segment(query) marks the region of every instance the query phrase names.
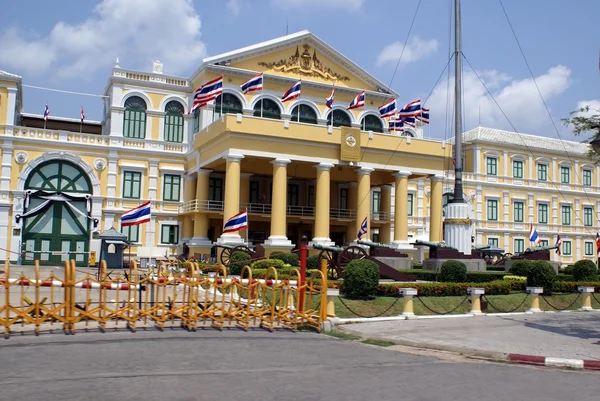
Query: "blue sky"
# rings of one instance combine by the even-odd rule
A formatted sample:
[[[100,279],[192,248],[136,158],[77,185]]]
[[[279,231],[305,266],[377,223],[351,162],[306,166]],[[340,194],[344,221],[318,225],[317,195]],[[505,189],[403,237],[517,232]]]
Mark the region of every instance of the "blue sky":
[[[426,100],[448,59],[449,0],[422,0],[408,45],[397,73],[392,81],[394,69],[418,2],[413,0],[158,0],[33,1],[15,2],[3,10],[3,21],[9,21],[0,28],[0,69],[22,75],[24,84],[81,92],[101,94],[118,55],[121,67],[149,71],[153,60],[163,60],[165,73],[188,77],[203,58],[284,35],[288,24],[289,33],[308,29],[398,92],[402,103],[418,98]],[[530,66],[563,139],[575,139],[559,120],[583,103],[600,109],[598,57],[597,17],[600,13],[600,0],[503,0]],[[518,131],[552,137],[557,136],[497,0],[463,0],[463,48],[465,55],[489,88]],[[77,118],[82,105],[89,119],[101,119],[102,104],[99,98],[65,94],[25,88],[24,101],[25,112],[42,113],[46,100],[53,115]],[[480,118],[482,125],[506,129],[511,128],[465,62],[465,129],[473,128]],[[442,139],[450,129],[446,115],[446,78],[445,74],[428,100],[432,121],[428,134]]]

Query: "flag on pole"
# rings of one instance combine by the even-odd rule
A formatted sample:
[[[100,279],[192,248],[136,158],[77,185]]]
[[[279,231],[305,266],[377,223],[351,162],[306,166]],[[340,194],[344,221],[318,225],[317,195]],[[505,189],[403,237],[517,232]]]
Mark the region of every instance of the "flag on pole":
[[[597,254],[600,254],[600,235],[597,231],[596,237],[596,241],[594,242],[596,242],[597,250]]]
[[[537,232],[532,223],[530,223],[529,238],[530,242],[531,242],[535,243],[539,245],[541,243],[541,239],[539,237]]]
[[[85,119],[85,116],[83,107],[81,107],[80,114],[81,119],[81,123],[83,123]]]
[[[224,225],[222,233],[227,233],[240,231],[240,230],[248,227],[247,208],[244,211],[237,214],[230,218]]]
[[[559,247],[555,250],[555,251],[558,256],[560,257],[562,254],[561,248],[562,242],[562,241],[559,234],[557,234],[555,245]]]
[[[196,109],[204,106],[214,99],[223,92],[223,76],[221,76],[213,80],[207,82],[195,91],[193,104],[188,113],[189,114],[193,113]]]
[[[379,107],[379,111],[381,115],[382,118],[394,116],[396,109],[397,105],[396,104],[396,98],[393,98],[393,99]]]
[[[334,101],[334,96],[335,88],[333,84],[330,96],[326,98],[326,106],[330,109],[332,108]]]
[[[357,236],[359,240],[362,239],[362,236],[367,234],[367,217],[365,217],[361,224],[360,229]]]
[[[282,102],[285,102],[299,97],[301,93],[301,80],[299,80],[283,94],[282,98]]]
[[[125,212],[120,218],[122,227],[138,225],[144,223],[149,222],[151,217],[151,208],[150,201],[148,201],[136,207]]]
[[[408,103],[401,109],[399,113],[399,117],[415,117],[421,115],[421,104],[420,99],[418,99]]]
[[[420,121],[424,124],[429,124],[429,109],[422,108],[421,110],[421,114],[418,116],[416,116],[416,119]]]
[[[391,131],[404,132],[404,121],[401,120],[391,119],[390,118],[388,130]]]
[[[347,110],[355,109],[356,108],[363,107],[365,104],[365,91],[363,91],[357,95],[352,101],[348,107]]]
[[[50,114],[48,105],[46,103],[44,113],[44,121],[47,121],[48,119],[49,114]]]
[[[241,85],[241,89],[243,92],[245,94],[249,92],[258,91],[263,89],[263,74],[262,72],[245,82]]]

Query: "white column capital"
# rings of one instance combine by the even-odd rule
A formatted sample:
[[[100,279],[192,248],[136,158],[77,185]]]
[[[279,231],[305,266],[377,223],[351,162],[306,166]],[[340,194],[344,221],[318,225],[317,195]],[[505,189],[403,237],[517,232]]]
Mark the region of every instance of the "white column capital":
[[[289,159],[282,158],[278,158],[276,159],[271,161],[271,165],[272,164],[275,166],[287,166],[292,161]]]
[[[335,166],[331,163],[321,163],[316,165],[315,164],[316,169],[320,171],[328,171]]]
[[[437,175],[430,176],[429,178],[432,182],[436,182],[441,181],[444,179],[444,176],[440,174],[435,174]]]
[[[363,175],[370,175],[374,170],[374,168],[366,167],[360,167],[359,169],[355,170],[358,174]]]
[[[400,170],[394,173],[394,177],[399,178],[406,178],[410,176],[411,174],[411,172],[407,170]]]
[[[228,162],[240,162],[244,157],[243,155],[239,154],[230,154],[224,157],[224,159]]]

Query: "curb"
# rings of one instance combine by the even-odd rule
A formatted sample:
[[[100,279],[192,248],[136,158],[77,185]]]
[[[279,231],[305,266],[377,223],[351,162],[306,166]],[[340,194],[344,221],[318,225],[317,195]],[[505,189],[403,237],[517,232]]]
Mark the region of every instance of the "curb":
[[[508,354],[508,361],[517,364],[525,364],[541,366],[562,367],[584,370],[600,370],[600,360],[587,360],[579,359],[561,358],[537,356],[518,354]]]

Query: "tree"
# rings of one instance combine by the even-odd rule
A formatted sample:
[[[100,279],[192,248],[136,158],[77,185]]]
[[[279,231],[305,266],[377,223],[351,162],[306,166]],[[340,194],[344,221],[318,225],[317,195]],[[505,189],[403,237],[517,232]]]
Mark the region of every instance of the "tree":
[[[569,117],[560,120],[568,127],[572,127],[573,135],[578,135],[591,132],[594,134],[590,137],[582,142],[589,143],[591,144],[588,156],[595,158],[600,158],[600,147],[600,143],[593,143],[596,142],[600,142],[600,109],[591,108],[589,105],[569,113]]]

